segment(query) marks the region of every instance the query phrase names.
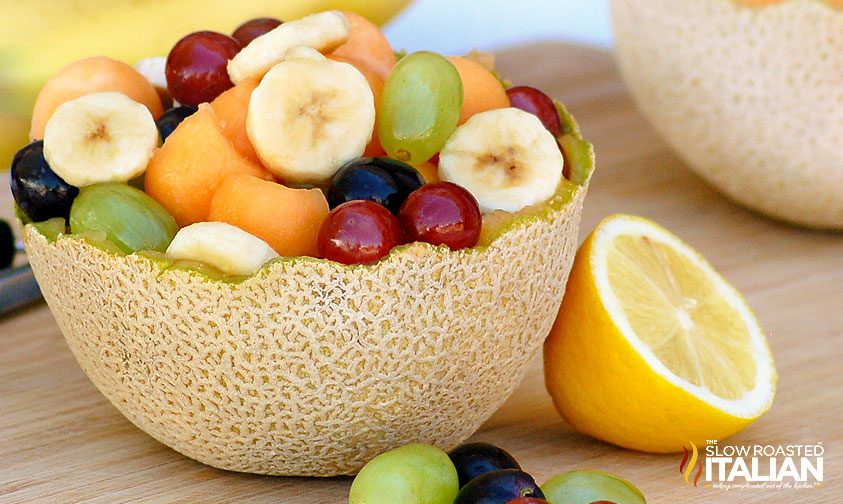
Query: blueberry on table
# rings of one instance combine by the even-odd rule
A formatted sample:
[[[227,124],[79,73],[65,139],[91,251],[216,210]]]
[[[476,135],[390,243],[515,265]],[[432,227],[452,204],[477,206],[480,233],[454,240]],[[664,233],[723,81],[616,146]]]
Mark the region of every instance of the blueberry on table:
[[[0,220],[0,270],[11,266],[16,252],[13,233],[11,227],[8,222],[4,220]]]

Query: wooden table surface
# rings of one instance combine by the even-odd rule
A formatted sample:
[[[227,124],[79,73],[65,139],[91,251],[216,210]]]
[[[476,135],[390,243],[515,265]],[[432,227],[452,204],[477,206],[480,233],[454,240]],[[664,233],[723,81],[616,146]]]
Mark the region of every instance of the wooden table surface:
[[[565,102],[581,123],[585,136],[595,144],[599,164],[584,210],[581,239],[605,216],[618,212],[644,215],[668,227],[703,253],[747,298],[769,335],[779,372],[779,391],[771,412],[728,442],[739,444],[822,443],[825,448],[825,483],[821,488],[784,491],[760,490],[722,490],[684,485],[678,470],[680,456],[655,456],[622,450],[572,432],[555,412],[543,385],[540,359],[535,360],[525,380],[506,404],[471,439],[497,443],[512,452],[540,483],[559,472],[577,468],[601,469],[623,476],[638,485],[652,503],[702,502],[733,503],[843,502],[843,262],[843,235],[800,230],[767,220],[731,203],[707,186],[670,152],[634,107],[606,52],[554,42],[506,51],[499,56],[499,69],[517,83],[534,84]],[[0,320],[0,502],[102,503],[137,502],[345,503],[350,478],[312,479],[265,477],[225,472],[196,463],[163,446],[130,424],[101,396],[77,366],[46,306],[42,302]],[[12,214],[6,181],[0,187],[0,214]]]

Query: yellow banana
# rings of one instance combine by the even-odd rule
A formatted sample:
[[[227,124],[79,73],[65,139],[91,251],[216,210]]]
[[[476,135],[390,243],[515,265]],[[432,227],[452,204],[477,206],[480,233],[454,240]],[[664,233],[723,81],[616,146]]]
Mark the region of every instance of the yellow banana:
[[[255,17],[268,16],[284,19],[295,19],[316,11],[335,9],[353,10],[378,23],[383,23],[402,9],[410,0],[353,0],[347,1],[329,0],[162,0],[0,0],[0,78],[0,132],[6,133],[0,141],[0,166],[8,167],[14,152],[26,143],[30,113],[39,89],[51,75],[68,63],[88,56],[105,55],[132,64],[148,56],[166,55],[177,40],[188,33],[199,30],[212,30],[229,33],[241,22]]]

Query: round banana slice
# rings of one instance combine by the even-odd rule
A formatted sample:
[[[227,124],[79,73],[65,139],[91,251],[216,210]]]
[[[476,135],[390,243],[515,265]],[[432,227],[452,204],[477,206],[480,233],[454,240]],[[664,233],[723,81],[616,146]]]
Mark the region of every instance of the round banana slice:
[[[513,212],[549,199],[556,191],[563,177],[563,156],[553,136],[534,115],[516,108],[502,108],[476,114],[456,130],[446,143],[440,154],[439,174],[441,179],[463,186],[475,196],[483,212],[502,210]]]
[[[236,275],[251,275],[260,269],[267,262],[278,257],[277,253],[263,240],[232,225],[220,222],[200,222],[180,229],[165,252],[175,259],[185,259],[203,262],[215,267],[225,273]]]
[[[326,11],[284,23],[271,31],[255,39],[240,51],[227,65],[229,76],[234,84],[249,78],[260,77],[276,64],[286,59],[286,54],[292,47],[305,46],[319,51],[328,52],[348,41],[350,26],[345,15],[338,11]]]
[[[73,186],[81,187],[100,182],[124,182],[142,174],[157,147],[159,135],[152,115],[145,106],[118,92],[97,92],[66,102],[58,107],[46,124],[44,136],[44,155],[49,165],[60,177]]]
[[[166,62],[167,58],[162,56],[151,57],[140,60],[135,65],[135,69],[149,81],[155,88],[167,89],[168,86],[166,78]]]
[[[366,78],[355,68],[349,64],[312,56],[306,50],[296,49],[298,56],[278,64],[269,71],[251,95],[247,119],[247,132],[250,140],[265,167],[287,183],[302,184],[317,184],[329,180],[343,164],[362,155],[372,136],[375,119],[374,97]]]

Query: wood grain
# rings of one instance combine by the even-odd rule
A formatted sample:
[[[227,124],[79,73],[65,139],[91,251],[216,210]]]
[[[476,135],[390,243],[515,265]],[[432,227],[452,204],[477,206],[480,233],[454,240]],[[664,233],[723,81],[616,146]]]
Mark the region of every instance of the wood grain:
[[[535,361],[523,383],[501,410],[484,425],[473,439],[494,442],[510,450],[539,481],[573,468],[603,469],[634,481],[652,503],[822,503],[843,502],[843,236],[839,234],[806,231],[767,220],[729,202],[706,185],[673,155],[637,112],[605,51],[554,42],[505,51],[498,60],[502,73],[519,83],[535,85],[564,101],[580,121],[585,134],[596,146],[599,167],[586,203],[581,234],[583,238],[601,218],[613,213],[632,213],[652,218],[681,236],[700,251],[743,292],[769,334],[779,373],[779,392],[773,409],[752,427],[728,441],[738,444],[822,442],[825,448],[825,483],[822,488],[790,491],[736,490],[728,491],[685,485],[678,472],[678,456],[655,456],[622,450],[572,432],[558,417],[543,387],[540,359]],[[0,321],[0,503],[65,502],[82,503],[149,502],[344,503],[351,479],[324,479],[274,478],[224,472],[196,463],[159,444],[129,423],[97,392],[77,366],[46,306],[39,303]],[[11,216],[7,183],[0,187],[0,215]]]

